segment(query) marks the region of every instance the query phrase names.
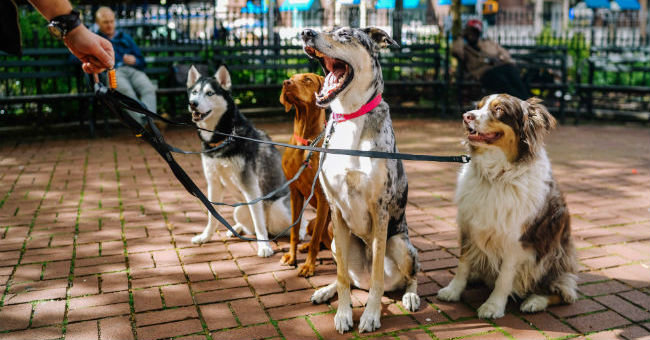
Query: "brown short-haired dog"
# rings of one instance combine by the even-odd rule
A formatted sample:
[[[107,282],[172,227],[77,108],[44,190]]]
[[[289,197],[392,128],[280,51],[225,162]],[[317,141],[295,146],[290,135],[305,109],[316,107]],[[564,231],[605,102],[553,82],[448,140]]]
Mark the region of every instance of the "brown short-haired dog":
[[[323,82],[323,77],[310,73],[297,74],[284,81],[280,101],[285,107],[286,112],[290,111],[292,106],[295,106],[294,130],[290,143],[296,145],[307,145],[323,131],[326,120],[325,110],[316,105],[315,93],[319,92]],[[314,274],[316,258],[322,242],[330,249],[332,239],[327,227],[330,221],[330,212],[329,205],[318,181],[314,189],[314,194],[309,203],[316,209],[316,217],[308,223],[307,230],[312,236],[311,240],[308,244],[308,254],[305,262],[299,269],[299,276],[310,276]],[[319,153],[313,153],[310,162],[310,167],[306,168],[298,180],[290,184],[292,221],[297,219],[305,200],[309,196],[319,162]],[[285,175],[289,179],[294,176],[307,157],[308,151],[286,148],[282,160],[282,165]],[[282,257],[281,264],[296,265],[296,250],[298,242],[298,228],[292,228],[290,242],[290,251]],[[322,139],[317,145],[322,146]],[[301,251],[307,247],[302,246]]]

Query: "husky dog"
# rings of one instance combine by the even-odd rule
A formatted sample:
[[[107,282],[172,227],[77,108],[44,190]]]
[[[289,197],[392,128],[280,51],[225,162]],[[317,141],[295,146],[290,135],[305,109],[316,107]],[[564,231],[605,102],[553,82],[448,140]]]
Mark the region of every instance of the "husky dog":
[[[329,154],[324,157],[320,181],[330,205],[334,232],[333,250],[337,264],[337,280],[329,285],[317,290],[311,298],[314,303],[325,302],[338,293],[338,309],[334,319],[336,329],[341,333],[350,330],[354,324],[350,296],[350,284],[369,291],[366,307],[360,319],[359,332],[370,332],[380,328],[381,302],[383,292],[406,288],[401,302],[407,310],[414,311],[419,308],[416,274],[419,270],[417,251],[410,242],[405,214],[408,189],[407,178],[401,160],[371,158]],[[326,75],[321,91],[315,95],[319,106],[329,105],[333,112],[325,130],[330,142],[326,147],[374,151],[397,152],[388,104],[381,99],[384,85],[378,56],[380,48],[397,44],[383,31],[376,28],[357,29],[351,28],[340,28],[322,34],[307,28],[302,33],[305,53],[320,62]]]
[[[543,139],[557,123],[538,98],[534,98],[524,101],[506,94],[486,96],[479,102],[476,109],[462,115],[472,161],[464,165],[459,175],[456,196],[458,207],[457,223],[459,227],[461,255],[456,273],[449,285],[438,292],[438,298],[447,301],[458,301],[469,279],[480,279],[493,288],[491,295],[478,309],[479,318],[498,318],[503,317],[508,297],[512,295],[525,299],[519,308],[524,312],[535,312],[543,310],[550,304],[575,301],[578,297],[576,280],[577,260],[570,229],[570,216],[563,196],[552,174],[551,165],[544,148]]]
[[[201,154],[203,168],[208,186],[208,198],[212,201],[221,201],[224,189],[232,193],[238,201],[249,201],[266,194],[286,183],[281,164],[281,155],[274,146],[236,139],[230,142],[224,136],[200,130],[198,134],[204,150],[222,146],[218,150]],[[231,95],[231,77],[226,67],[221,66],[213,77],[203,76],[193,67],[189,70],[187,82],[190,112],[194,123],[200,128],[263,140],[270,140],[267,134],[255,128],[238,110]],[[236,231],[250,234],[253,227],[257,239],[267,239],[269,234],[276,235],[291,224],[290,195],[289,189],[285,189],[268,199],[249,206],[240,206],[234,209],[234,218],[236,223],[233,227]],[[192,243],[199,244],[208,242],[214,234],[218,223],[210,214],[208,223],[203,232],[192,239]],[[268,257],[274,253],[268,242],[258,241],[258,257]],[[304,236],[306,226],[302,225],[300,235]],[[233,236],[228,231],[227,236]]]

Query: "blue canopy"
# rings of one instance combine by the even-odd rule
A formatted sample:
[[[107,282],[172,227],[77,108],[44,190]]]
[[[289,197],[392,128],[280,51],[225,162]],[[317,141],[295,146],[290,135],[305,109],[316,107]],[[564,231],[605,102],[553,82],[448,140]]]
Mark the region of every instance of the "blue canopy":
[[[609,1],[607,0],[585,0],[585,4],[590,8],[609,8],[610,6]]]
[[[314,1],[315,0],[284,0],[284,1],[281,6],[279,6],[278,10],[283,12],[286,11],[293,11],[294,9],[298,11],[306,11],[310,10]]]
[[[468,6],[472,6],[476,5],[476,0],[461,0],[461,5]]]
[[[360,0],[337,0],[340,4],[347,5],[358,5],[360,4]]]
[[[636,0],[615,0],[618,4],[621,10],[640,10],[640,5],[638,1]]]
[[[242,7],[241,12],[242,13],[247,13],[258,14],[267,13],[268,11],[268,7],[265,0],[261,0],[261,5],[256,5],[249,0],[246,5],[246,7]]]
[[[396,0],[377,0],[375,8],[378,9],[391,9],[395,8],[395,6]],[[419,7],[420,1],[421,0],[403,0],[403,8],[406,9],[414,9]]]

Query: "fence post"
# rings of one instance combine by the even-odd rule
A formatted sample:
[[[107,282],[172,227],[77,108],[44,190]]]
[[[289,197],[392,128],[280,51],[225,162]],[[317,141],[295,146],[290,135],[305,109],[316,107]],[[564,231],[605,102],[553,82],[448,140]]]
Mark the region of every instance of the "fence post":
[[[395,0],[395,7],[393,12],[393,16],[392,35],[393,39],[400,45],[402,44],[402,22],[403,4],[403,0]]]

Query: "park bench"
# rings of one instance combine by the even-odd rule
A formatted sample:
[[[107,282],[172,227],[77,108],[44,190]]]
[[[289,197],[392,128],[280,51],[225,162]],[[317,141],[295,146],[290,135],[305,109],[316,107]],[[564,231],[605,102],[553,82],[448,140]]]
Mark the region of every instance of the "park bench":
[[[385,97],[390,98],[390,102],[394,105],[400,105],[401,109],[408,110],[411,106],[418,107],[420,101],[429,101],[433,100],[435,104],[440,104],[437,112],[447,112],[448,98],[447,90],[449,82],[449,51],[438,42],[430,44],[414,44],[391,49],[380,54],[380,58],[385,86]]]
[[[562,122],[565,118],[566,102],[568,98],[568,70],[567,66],[568,52],[566,46],[541,46],[519,45],[502,45],[510,53],[521,73],[522,79],[533,94],[544,100],[545,106]],[[455,75],[458,106],[462,112],[470,108],[472,102],[488,94],[482,88],[480,82],[469,78],[464,69],[464,65],[460,61]]]
[[[71,115],[70,103],[77,102],[77,117],[82,125],[89,113],[89,103],[93,94],[88,87],[84,85],[84,76],[79,65],[74,62],[68,50],[64,48],[42,48],[38,49],[24,49],[22,57],[11,56],[3,53],[0,54],[0,110],[4,115],[5,123],[10,124],[14,121],[33,121],[37,125],[44,125],[49,120],[59,120],[61,115]],[[91,126],[91,134],[95,126]]]
[[[583,60],[585,64],[578,68],[576,89],[579,99],[578,109],[576,113],[576,125],[581,117],[583,107],[588,117],[612,117],[626,119],[634,118],[646,120],[650,119],[650,47],[634,48],[611,47],[607,48],[599,47],[590,47],[590,57]]]

